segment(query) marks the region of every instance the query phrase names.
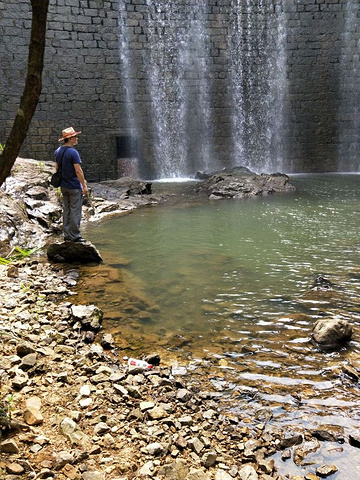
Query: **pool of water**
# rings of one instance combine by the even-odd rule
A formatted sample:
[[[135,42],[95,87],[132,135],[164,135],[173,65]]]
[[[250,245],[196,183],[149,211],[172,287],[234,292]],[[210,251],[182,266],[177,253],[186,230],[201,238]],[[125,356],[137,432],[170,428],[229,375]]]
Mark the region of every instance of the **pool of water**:
[[[163,357],[176,358],[196,371],[224,396],[228,398],[235,413],[251,407],[260,409],[269,404],[275,422],[301,421],[309,424],[326,415],[346,416],[347,428],[353,428],[360,419],[358,406],[359,386],[344,374],[343,366],[351,362],[355,368],[360,368],[359,309],[360,294],[359,235],[360,175],[330,174],[326,175],[294,175],[291,181],[298,189],[294,192],[250,199],[208,201],[188,194],[178,195],[169,204],[144,208],[127,215],[110,218],[97,224],[88,224],[84,233],[99,249],[104,259],[103,266],[85,268],[79,294],[105,311],[104,327],[112,331],[120,351],[138,354],[157,352]],[[354,336],[349,345],[338,352],[328,353],[320,352],[310,341],[311,330],[316,319],[334,316],[344,318],[353,324]],[[317,276],[323,276],[334,284],[332,291],[314,291],[312,287]],[[164,188],[169,191],[170,185],[153,184],[154,190]],[[301,412],[302,408],[306,409],[308,421]]]

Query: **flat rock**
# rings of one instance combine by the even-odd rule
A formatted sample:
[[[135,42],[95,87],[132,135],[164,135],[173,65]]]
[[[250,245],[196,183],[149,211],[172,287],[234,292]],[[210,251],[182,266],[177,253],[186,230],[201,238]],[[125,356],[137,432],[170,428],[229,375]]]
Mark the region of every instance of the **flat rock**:
[[[72,242],[54,243],[48,246],[47,253],[48,259],[54,262],[59,263],[98,263],[102,262],[102,258],[99,252],[93,244],[87,241],[85,242]]]
[[[289,183],[289,177],[283,173],[265,174],[257,174],[242,166],[231,169],[225,169],[210,175],[211,176],[198,185],[195,190],[198,193],[206,193],[210,199],[231,198],[242,198],[251,196],[266,195],[277,192],[294,191],[295,187]]]

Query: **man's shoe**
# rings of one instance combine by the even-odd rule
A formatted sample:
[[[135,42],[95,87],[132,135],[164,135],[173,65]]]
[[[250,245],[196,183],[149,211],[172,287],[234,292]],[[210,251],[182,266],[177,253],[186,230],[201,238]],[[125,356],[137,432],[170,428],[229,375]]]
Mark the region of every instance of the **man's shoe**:
[[[77,238],[73,240],[72,241],[72,242],[77,243],[85,243],[86,241],[84,238],[80,237]]]

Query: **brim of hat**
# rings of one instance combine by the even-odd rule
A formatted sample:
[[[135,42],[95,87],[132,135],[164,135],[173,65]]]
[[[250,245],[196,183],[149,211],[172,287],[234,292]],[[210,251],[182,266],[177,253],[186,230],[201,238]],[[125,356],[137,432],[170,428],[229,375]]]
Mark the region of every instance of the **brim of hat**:
[[[65,139],[73,137],[78,135],[82,133],[79,131],[80,132],[75,132],[69,135],[67,135],[64,137],[62,137],[58,140],[59,142],[65,140]]]

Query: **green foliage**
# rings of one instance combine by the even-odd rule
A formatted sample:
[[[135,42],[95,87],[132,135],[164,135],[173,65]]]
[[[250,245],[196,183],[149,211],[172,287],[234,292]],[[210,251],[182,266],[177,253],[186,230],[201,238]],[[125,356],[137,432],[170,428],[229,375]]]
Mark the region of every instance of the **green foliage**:
[[[2,153],[5,147],[5,144],[0,143],[0,155]]]
[[[17,262],[23,260],[27,258],[35,252],[39,250],[39,248],[27,249],[22,248],[15,246],[7,256],[6,258],[2,257],[0,257],[0,265],[6,265]]]
[[[11,417],[12,413],[14,410],[14,396],[11,394],[8,395],[2,398],[0,398],[0,417],[2,417],[9,421],[11,421]]]

